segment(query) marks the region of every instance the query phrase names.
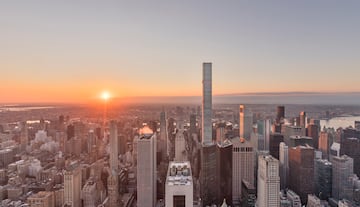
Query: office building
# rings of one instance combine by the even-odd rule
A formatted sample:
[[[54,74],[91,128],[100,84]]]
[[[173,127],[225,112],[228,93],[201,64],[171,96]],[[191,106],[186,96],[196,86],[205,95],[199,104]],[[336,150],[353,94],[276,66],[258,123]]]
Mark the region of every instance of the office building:
[[[278,123],[282,122],[285,117],[285,106],[279,106],[277,107],[276,122]]]
[[[184,161],[186,162],[170,162],[168,169],[165,187],[165,207],[175,207],[179,206],[188,207],[193,207],[193,182],[191,170],[190,162]]]
[[[282,190],[287,188],[288,187],[289,171],[289,163],[288,146],[283,142],[281,142],[279,146],[279,156],[280,170],[279,175],[280,173],[280,186]]]
[[[239,110],[239,118],[240,116],[239,125],[239,136],[248,140],[250,139],[251,131],[252,133],[253,117],[252,112],[244,105],[240,105]]]
[[[257,207],[280,207],[280,195],[279,197],[280,189],[279,166],[279,161],[270,155],[265,156],[261,155],[258,159],[258,173],[257,186],[258,184],[257,193]]]
[[[258,150],[260,150],[269,151],[270,139],[271,128],[271,124],[269,119],[265,120],[260,120],[257,122],[257,126],[258,142]]]
[[[241,185],[241,206],[246,207],[255,207],[256,201],[256,189],[254,185],[250,183],[245,180],[242,180]]]
[[[255,172],[254,171],[254,162],[255,152],[253,147],[250,142],[243,138],[235,138],[231,140],[233,144],[232,161],[232,181],[233,203],[239,203],[241,198],[242,193],[241,182],[244,180],[251,185],[255,185],[254,176]]]
[[[137,206],[155,206],[156,202],[156,142],[156,135],[147,125],[140,130],[140,135],[139,139],[137,143]]]
[[[360,138],[356,138],[352,137],[353,138],[342,138],[341,141],[340,154],[342,155],[346,155],[352,158],[353,158],[354,166],[354,173],[358,176],[360,176]]]
[[[33,194],[27,198],[27,202],[29,205],[29,207],[55,207],[54,193],[52,192],[44,191],[40,191],[39,193]]]
[[[331,140],[329,139],[330,137],[329,133],[325,132],[326,131],[321,131],[320,134],[318,144],[318,148],[322,153],[322,158],[325,159],[329,159],[329,152],[331,144]]]
[[[219,205],[224,201],[222,200],[226,199],[227,204],[232,205],[232,190],[233,184],[232,180],[233,164],[233,144],[228,140],[226,140],[221,142],[217,143],[217,169],[218,187],[217,204]]]
[[[69,206],[72,207],[81,207],[81,190],[82,186],[81,185],[82,177],[81,168],[79,167],[75,167],[64,172],[64,204]]]
[[[300,121],[298,126],[303,127],[301,128],[306,128],[307,126],[307,120],[306,113],[307,112],[303,111],[301,112],[300,113]]]
[[[284,136],[284,141],[289,147],[290,136],[306,136],[306,132],[305,128],[303,128],[298,126],[284,125],[282,129],[282,133]]]
[[[201,163],[199,179],[200,181],[200,196],[202,200],[204,206],[209,205],[215,204],[217,202],[218,186],[217,169],[217,164],[216,145],[212,143],[208,144],[203,144],[201,150]]]
[[[312,138],[313,141],[313,145],[314,149],[318,149],[319,147],[318,148],[319,136],[319,129],[317,125],[313,124],[309,124],[307,127],[307,136]]]
[[[271,135],[270,133],[269,147],[269,151],[270,155],[271,155],[277,159],[279,159],[279,151],[280,143],[284,141],[284,138],[282,134],[278,133],[272,133]]]
[[[109,206],[119,206],[119,184],[118,173],[117,175],[116,171],[111,171],[110,174],[107,179],[108,197]],[[138,190],[139,192],[139,189]]]
[[[314,149],[309,146],[299,146],[295,147],[289,148],[289,188],[299,195],[303,204],[307,204],[307,194],[313,194],[314,187],[313,183],[314,173]]]
[[[187,160],[187,156],[185,146],[186,144],[184,134],[184,129],[182,128],[177,130],[179,131],[176,133],[175,140],[175,156],[174,161],[185,161]]]
[[[110,124],[110,162],[110,169],[116,173],[118,172],[118,165],[119,167],[118,160],[118,139],[117,122],[115,121],[111,121]]]
[[[352,158],[347,156],[348,155],[342,155],[341,157],[335,156],[333,156],[331,161],[332,163],[332,197],[337,200],[345,199],[352,200],[353,188],[352,184],[349,180],[349,176],[353,175],[353,160]]]
[[[287,190],[286,192],[287,198],[290,202],[292,207],[301,207],[302,205],[301,206],[301,201],[299,195],[295,193],[295,192],[291,190]]]
[[[99,205],[101,200],[100,199],[100,193],[98,193],[97,188],[99,188],[98,184],[93,180],[92,179],[87,181],[82,190],[82,193],[83,207],[94,207]]]
[[[195,134],[193,133],[197,133],[197,129],[196,122],[197,124],[196,118],[196,114],[191,114],[190,117],[190,125],[189,129],[190,135]]]
[[[290,136],[287,144],[289,147],[290,148],[298,146],[303,146],[308,145],[312,147],[313,147],[313,139],[310,137],[304,136],[300,136],[294,135],[296,136]],[[285,142],[286,144],[286,141]]]
[[[167,128],[166,117],[166,113],[163,109],[162,112],[160,114],[160,142],[163,144],[159,145],[163,147],[159,150],[162,152],[163,159],[164,158],[170,155],[168,151],[169,149],[168,144],[169,146],[168,135]]]
[[[323,159],[316,159],[314,165],[314,175],[315,195],[320,196],[318,197],[322,200],[327,200],[331,197],[332,189],[332,163],[327,160]]]

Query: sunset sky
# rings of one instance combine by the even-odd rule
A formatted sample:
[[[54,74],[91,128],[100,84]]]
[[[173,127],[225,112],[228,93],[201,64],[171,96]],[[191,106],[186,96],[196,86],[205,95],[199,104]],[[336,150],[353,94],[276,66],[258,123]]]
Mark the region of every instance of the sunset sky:
[[[319,92],[360,92],[360,1],[309,0],[305,1],[240,1],[236,0],[224,1],[194,0],[176,1],[56,1],[9,1],[0,1],[0,103],[31,102],[84,102],[99,98],[102,91],[107,90],[115,97],[150,96],[201,96],[202,62],[213,62],[213,94],[221,94],[264,92],[314,91]]]

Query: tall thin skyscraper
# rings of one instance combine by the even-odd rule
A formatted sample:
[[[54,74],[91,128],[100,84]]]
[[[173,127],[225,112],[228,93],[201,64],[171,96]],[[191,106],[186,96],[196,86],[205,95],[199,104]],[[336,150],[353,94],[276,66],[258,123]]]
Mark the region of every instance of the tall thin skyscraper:
[[[110,123],[110,167],[111,171],[116,172],[118,172],[118,143],[117,122],[113,120]]]
[[[248,140],[250,139],[251,132],[252,130],[253,118],[252,114],[244,105],[240,105],[239,110],[239,118],[240,116],[239,125],[239,134],[240,138],[244,138]]]
[[[156,142],[156,134],[152,132],[152,130],[146,126],[140,131],[140,136],[137,145],[137,199],[137,206],[155,206],[156,202]]]
[[[217,191],[216,162],[216,148],[214,143],[212,139],[212,63],[203,63],[203,85],[202,116],[202,139],[201,158],[200,183],[200,192],[203,205],[210,205],[216,202]]]
[[[202,107],[202,143],[206,144],[212,142],[212,119],[211,121],[212,113],[212,63],[203,63],[203,83],[202,81],[203,86]]]
[[[281,142],[279,146],[279,153],[280,171],[280,185],[282,190],[287,188],[288,186],[289,165],[288,150],[288,146],[283,142]]]
[[[161,149],[163,157],[165,158],[165,156],[169,156],[170,153],[167,151],[171,148],[168,147],[169,142],[168,141],[168,136],[166,120],[166,114],[164,110],[164,108],[160,114],[160,140],[162,144],[160,145],[164,148],[162,149]]]
[[[257,203],[258,203],[257,207],[280,207],[280,194],[279,196],[280,189],[279,166],[279,161],[270,155],[266,156],[260,155],[258,162],[258,194],[257,192],[258,199]]]

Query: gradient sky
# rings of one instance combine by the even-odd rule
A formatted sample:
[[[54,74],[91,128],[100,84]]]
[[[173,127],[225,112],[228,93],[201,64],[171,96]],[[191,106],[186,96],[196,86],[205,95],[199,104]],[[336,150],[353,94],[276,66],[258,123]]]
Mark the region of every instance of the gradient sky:
[[[207,0],[161,1],[34,1],[9,1],[0,1],[0,102],[80,102],[94,99],[105,89],[118,97],[137,96],[185,96],[201,95],[201,72],[202,62],[213,62],[213,94],[220,94],[259,92],[315,91],[328,92],[360,91],[360,1],[307,0],[303,1],[211,1]]]

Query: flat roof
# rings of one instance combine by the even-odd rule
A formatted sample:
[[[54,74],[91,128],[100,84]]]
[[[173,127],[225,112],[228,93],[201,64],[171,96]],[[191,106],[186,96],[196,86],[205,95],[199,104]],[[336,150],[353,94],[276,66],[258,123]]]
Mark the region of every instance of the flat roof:
[[[173,186],[178,186],[182,185],[184,186],[188,186],[192,185],[193,179],[192,181],[192,176],[190,162],[186,161],[180,162],[173,161],[175,162],[170,162],[169,165],[167,174],[166,185]]]

